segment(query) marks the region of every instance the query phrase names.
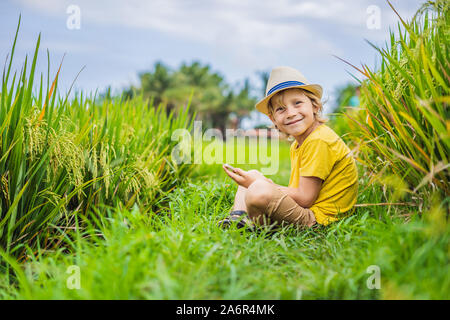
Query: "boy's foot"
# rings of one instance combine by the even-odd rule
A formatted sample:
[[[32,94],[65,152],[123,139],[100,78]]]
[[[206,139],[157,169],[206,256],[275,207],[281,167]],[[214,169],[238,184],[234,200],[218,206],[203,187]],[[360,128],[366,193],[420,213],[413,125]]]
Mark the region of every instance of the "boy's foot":
[[[255,226],[253,222],[249,219],[246,212],[242,210],[234,210],[236,211],[231,211],[230,215],[226,218],[221,220],[218,222],[218,226],[225,229],[225,228],[229,228],[235,222],[238,229],[246,227],[248,231],[253,231],[255,230]]]

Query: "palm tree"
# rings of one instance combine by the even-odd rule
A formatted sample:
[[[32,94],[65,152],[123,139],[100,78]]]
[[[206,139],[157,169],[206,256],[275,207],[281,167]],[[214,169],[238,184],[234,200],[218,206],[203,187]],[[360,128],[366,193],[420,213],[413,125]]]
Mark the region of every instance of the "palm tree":
[[[161,103],[165,104],[168,112],[174,109],[176,113],[181,108],[185,107],[189,98],[192,93],[192,98],[190,108],[191,112],[196,112],[199,120],[205,121],[204,128],[210,127],[218,128],[224,132],[230,112],[235,112],[241,115],[245,114],[254,107],[255,100],[250,94],[251,88],[249,80],[245,79],[243,87],[239,89],[237,93],[234,93],[230,85],[226,83],[222,75],[212,70],[209,65],[203,65],[198,61],[194,61],[190,64],[182,63],[178,70],[173,71],[163,63],[159,61],[156,62],[152,71],[143,72],[139,74],[140,82],[140,87],[137,91],[134,87],[124,91],[125,96],[132,95],[140,91],[146,97],[152,98],[154,107]]]
[[[264,72],[264,70],[262,71],[258,71],[257,74],[260,78],[260,80],[262,83],[261,89],[262,97],[264,97],[266,92],[266,85],[268,81],[270,76],[270,72],[266,70]]]
[[[156,62],[154,67],[153,72],[143,72],[139,74],[141,85],[141,90],[145,97],[151,97],[153,100],[153,105],[157,106],[162,102],[167,103],[164,98],[166,91],[170,89],[174,84],[172,75],[172,71],[166,65],[159,61]]]

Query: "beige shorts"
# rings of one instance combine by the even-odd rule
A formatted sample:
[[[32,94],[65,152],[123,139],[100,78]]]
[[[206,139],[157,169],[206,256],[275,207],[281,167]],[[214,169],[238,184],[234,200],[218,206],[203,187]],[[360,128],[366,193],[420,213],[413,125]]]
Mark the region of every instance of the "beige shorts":
[[[312,227],[317,223],[314,214],[310,209],[302,207],[295,202],[291,197],[286,194],[278,187],[272,197],[265,211],[266,214],[269,219],[267,222],[274,225],[275,221],[277,225],[291,224],[295,225],[300,228],[303,227]]]

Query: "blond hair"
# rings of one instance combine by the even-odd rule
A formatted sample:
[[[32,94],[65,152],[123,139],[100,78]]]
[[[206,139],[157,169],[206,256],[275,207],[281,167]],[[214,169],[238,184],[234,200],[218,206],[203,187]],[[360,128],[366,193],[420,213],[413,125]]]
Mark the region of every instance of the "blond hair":
[[[273,118],[273,113],[276,107],[284,107],[283,101],[284,97],[284,93],[288,90],[298,90],[302,93],[309,98],[313,106],[313,107],[317,108],[317,112],[314,113],[314,119],[320,123],[325,123],[330,120],[321,116],[323,109],[323,104],[320,98],[316,95],[310,91],[299,88],[291,88],[287,89],[278,92],[273,96],[272,96],[268,103],[268,109],[269,113]],[[293,137],[287,134],[282,131],[274,124],[269,127],[277,129],[281,135],[285,136],[289,140],[293,140]]]

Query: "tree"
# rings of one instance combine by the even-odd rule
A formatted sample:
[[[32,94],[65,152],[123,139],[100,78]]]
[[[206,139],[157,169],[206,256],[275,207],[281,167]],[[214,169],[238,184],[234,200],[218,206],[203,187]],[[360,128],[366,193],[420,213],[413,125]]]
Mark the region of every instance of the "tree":
[[[144,95],[144,97],[149,97],[153,98],[153,105],[157,106],[162,102],[167,104],[166,92],[175,85],[173,80],[172,71],[166,65],[159,61],[156,62],[154,67],[153,72],[143,72],[139,74],[140,82],[141,83],[140,90]]]
[[[341,86],[336,89],[336,102],[335,107],[330,117],[330,124],[334,131],[340,136],[344,136],[348,131],[348,126],[347,119],[344,115],[344,113],[348,112],[348,108],[350,104],[351,99],[356,95],[356,91],[357,85],[349,83],[345,85]],[[347,138],[343,138],[347,143]]]
[[[264,97],[266,93],[266,86],[270,76],[270,72],[268,71],[258,71],[257,74],[259,76],[262,83],[261,92],[262,92],[262,96]]]
[[[251,88],[249,80],[245,78],[243,87],[236,89],[236,94],[228,83],[226,83],[223,76],[216,72],[212,71],[210,65],[203,65],[198,61],[194,61],[190,64],[182,63],[178,70],[172,70],[158,60],[155,65],[152,71],[143,72],[139,74],[140,84],[140,88],[131,88],[124,91],[124,95],[129,96],[140,93],[153,99],[153,105],[156,106],[162,103],[167,107],[169,113],[172,109],[176,112],[187,104],[189,98],[192,93],[192,97],[190,109],[197,114],[198,119],[206,122],[204,128],[209,127],[219,128],[223,133],[226,127],[229,114],[233,112],[243,115],[254,108],[255,98],[251,97]]]
[[[344,111],[342,107],[349,106],[351,98],[356,95],[356,88],[359,86],[354,84],[349,83],[349,84],[344,85],[336,89],[336,106],[333,112],[340,112]]]

